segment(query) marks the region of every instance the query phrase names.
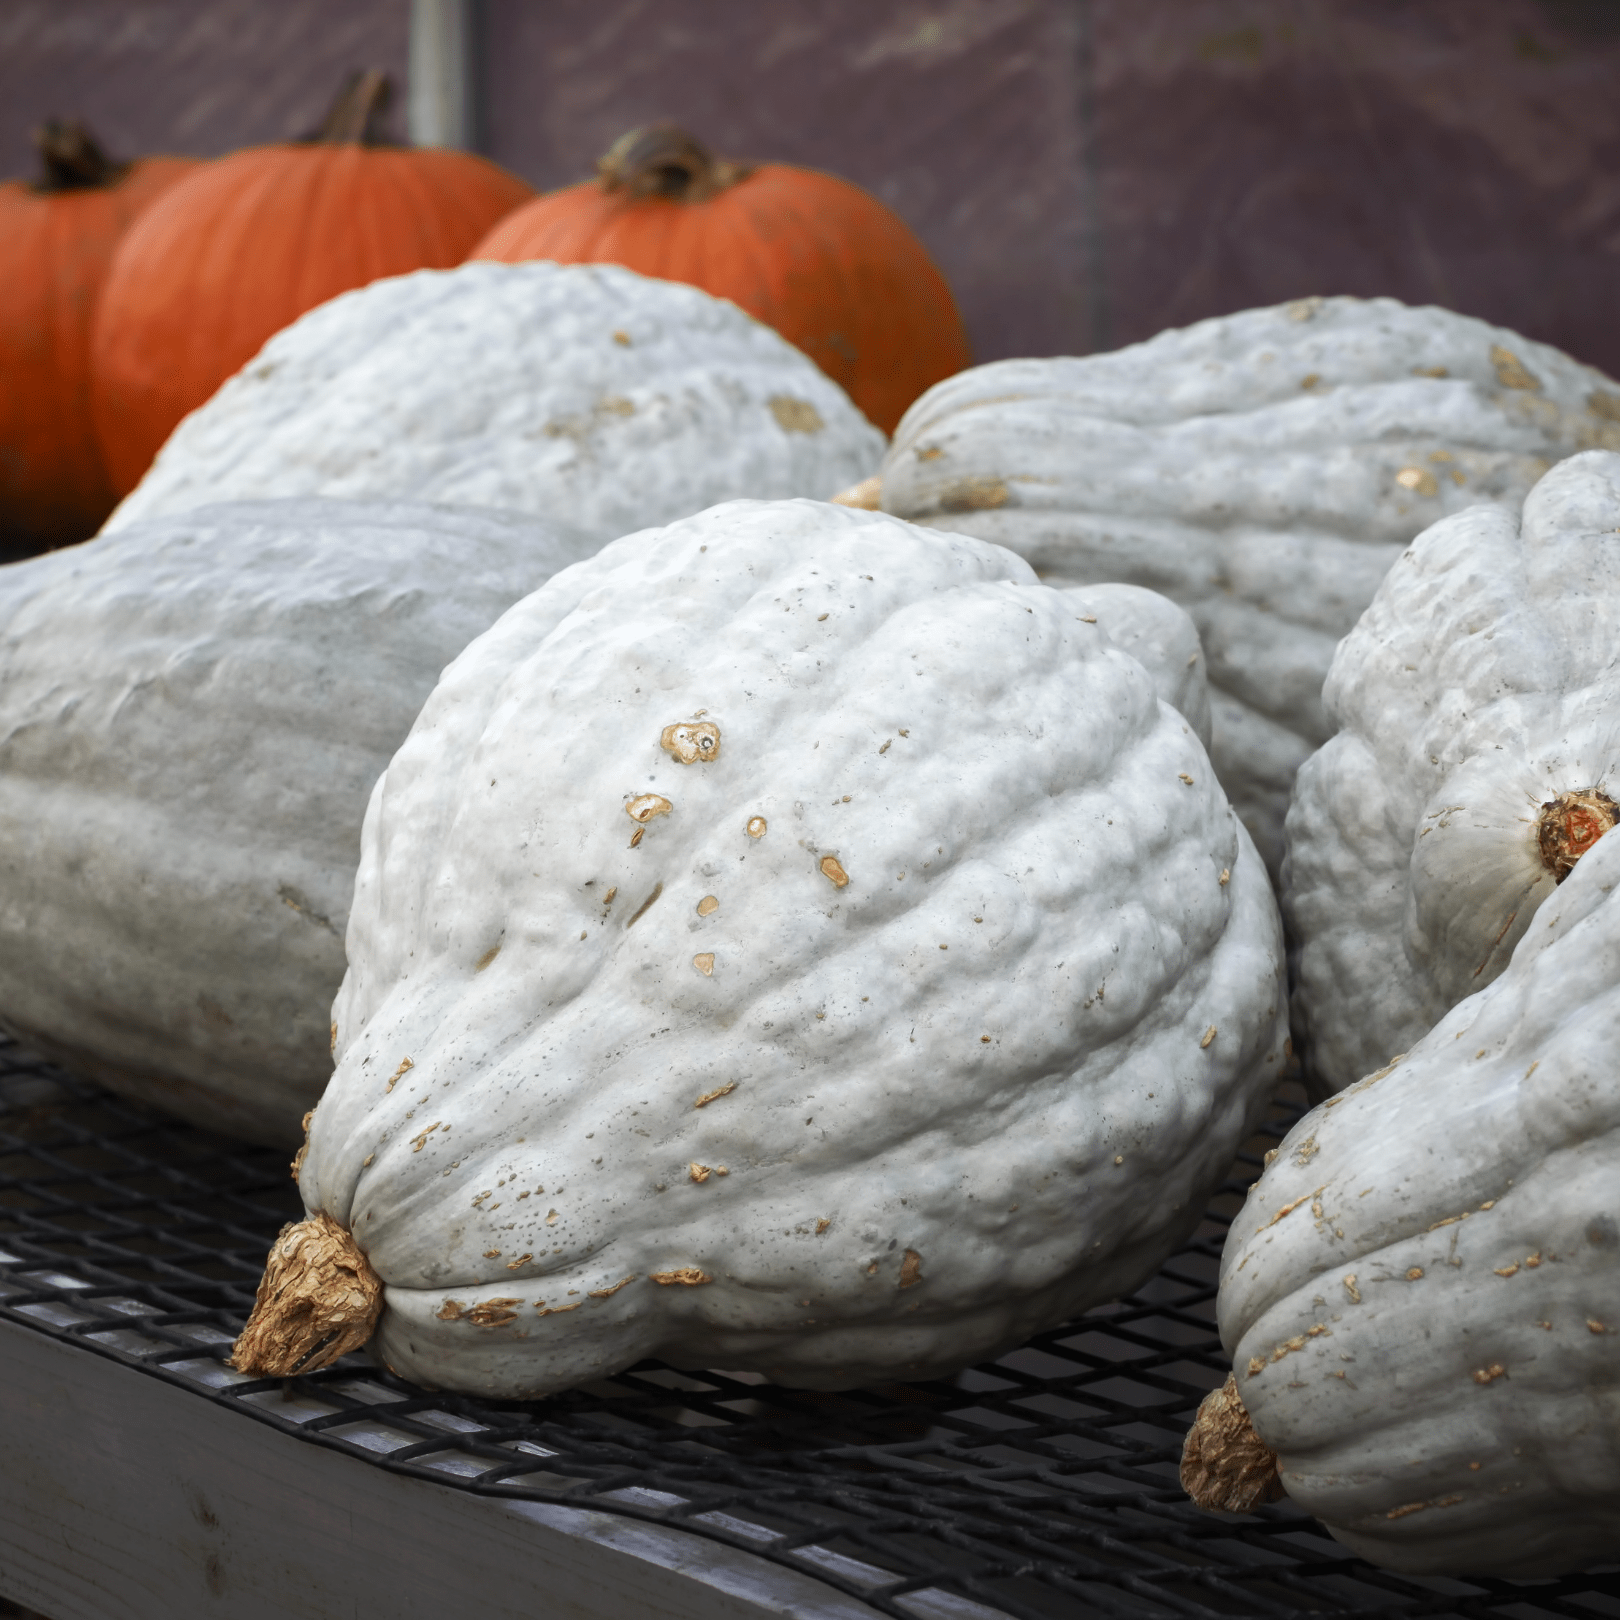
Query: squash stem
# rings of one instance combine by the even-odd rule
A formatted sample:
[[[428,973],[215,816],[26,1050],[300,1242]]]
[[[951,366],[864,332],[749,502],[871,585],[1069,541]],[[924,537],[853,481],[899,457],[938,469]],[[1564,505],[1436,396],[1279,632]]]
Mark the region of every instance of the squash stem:
[[[328,1214],[317,1213],[304,1221],[284,1227],[270,1250],[251,1316],[233,1348],[230,1365],[252,1376],[282,1378],[319,1370],[366,1343],[374,1331],[384,1303],[383,1284],[349,1232]]]
[[[1584,853],[1620,820],[1620,806],[1599,787],[1583,792],[1567,792],[1542,805],[1537,820],[1537,837],[1543,863],[1554,875],[1556,884],[1561,884]]]
[[[1278,1457],[1257,1435],[1236,1386],[1235,1377],[1230,1373],[1222,1386],[1205,1397],[1185,1441],[1180,1472],[1182,1486],[1200,1509],[1212,1512],[1246,1513],[1285,1494],[1278,1470]]]

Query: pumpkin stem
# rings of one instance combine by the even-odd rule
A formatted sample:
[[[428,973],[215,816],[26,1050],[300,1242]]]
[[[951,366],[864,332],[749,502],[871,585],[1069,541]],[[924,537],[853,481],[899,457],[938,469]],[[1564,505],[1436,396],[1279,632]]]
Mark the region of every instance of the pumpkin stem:
[[[335,98],[319,128],[311,139],[315,144],[348,144],[377,145],[386,144],[386,137],[379,125],[392,100],[392,83],[385,71],[373,68],[351,73]]]
[[[1185,1441],[1180,1471],[1181,1484],[1198,1507],[1205,1511],[1246,1513],[1285,1494],[1279,1474],[1277,1456],[1257,1435],[1236,1387],[1235,1377],[1229,1374],[1223,1386],[1205,1397]]]
[[[127,176],[131,165],[115,163],[105,153],[82,121],[49,119],[31,130],[32,143],[41,158],[41,174],[31,188],[38,193],[53,193],[73,190],[111,187]]]
[[[1556,883],[1561,884],[1577,862],[1620,818],[1620,806],[1602,790],[1595,788],[1589,791],[1564,793],[1542,806],[1537,819],[1538,843],[1544,865],[1554,873]]]
[[[618,139],[597,164],[600,187],[607,193],[625,191],[632,200],[658,195],[679,202],[692,203],[704,201],[753,173],[753,166],[716,158],[693,135],[671,123],[658,123],[633,130]]]
[[[269,1253],[251,1316],[234,1346],[229,1363],[242,1372],[261,1377],[288,1377],[321,1369],[364,1344],[372,1335],[384,1303],[383,1284],[349,1232],[328,1214],[320,1213],[283,1228]]]

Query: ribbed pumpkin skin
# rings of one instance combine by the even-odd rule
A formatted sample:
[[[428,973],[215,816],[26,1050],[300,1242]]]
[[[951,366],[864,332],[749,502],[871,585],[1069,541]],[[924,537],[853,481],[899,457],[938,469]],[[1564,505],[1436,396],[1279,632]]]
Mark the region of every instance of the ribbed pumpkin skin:
[[[0,374],[6,381],[0,392],[0,556],[80,541],[92,535],[116,502],[95,441],[90,404],[90,342],[96,302],[118,243],[133,220],[161,193],[196,165],[189,159],[158,157],[141,160],[116,184],[44,193],[21,181],[0,185]]]
[[[96,319],[92,356],[95,428],[112,485],[120,497],[133,488],[180,418],[202,403],[273,335],[306,311],[345,291],[397,273],[456,265],[493,222],[534,194],[525,183],[486,160],[461,152],[350,145],[277,145],[243,151],[216,162],[175,188],[130,231],[116,253]]]
[[[969,343],[949,287],[917,238],[897,216],[859,188],[829,175],[782,165],[765,165],[712,197],[695,202],[607,193],[594,180],[540,197],[504,218],[468,256],[507,262],[544,259],[562,263],[615,262],[649,276],[685,282],[733,302],[801,349],[849,393],[863,413],[887,435],[922,391],[971,364]]]

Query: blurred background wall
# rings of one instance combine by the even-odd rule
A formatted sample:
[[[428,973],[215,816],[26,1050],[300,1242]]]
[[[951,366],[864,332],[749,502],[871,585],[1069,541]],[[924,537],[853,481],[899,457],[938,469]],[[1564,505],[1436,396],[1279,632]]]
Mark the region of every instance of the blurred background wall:
[[[1514,327],[1620,375],[1620,0],[473,0],[465,9],[476,49],[473,144],[541,188],[581,179],[617,134],[660,116],[677,119],[724,154],[832,169],[869,188],[913,224],[953,282],[980,359],[1110,348],[1210,315],[1315,293],[1383,294],[1444,305]],[[409,86],[412,0],[0,0],[0,174],[31,173],[28,128],[45,115],[83,115],[119,156],[158,151],[210,154],[311,130],[347,70],[378,65],[394,75],[402,136]]]

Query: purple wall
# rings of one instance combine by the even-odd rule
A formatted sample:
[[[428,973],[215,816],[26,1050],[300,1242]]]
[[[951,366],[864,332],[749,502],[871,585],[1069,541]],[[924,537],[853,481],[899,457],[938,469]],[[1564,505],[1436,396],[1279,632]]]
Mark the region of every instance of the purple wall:
[[[674,116],[727,155],[797,161],[843,173],[880,195],[920,232],[954,283],[980,358],[1112,347],[1203,316],[1317,292],[1386,293],[1478,314],[1547,340],[1620,376],[1620,0],[794,0],[485,0],[486,149],[539,186],[575,180],[624,128]],[[408,0],[7,0],[0,8],[0,171],[27,171],[26,128],[43,114],[82,112],[117,150],[217,151],[310,128],[347,68],[378,64],[404,78]]]
[[[35,166],[28,130],[46,116],[83,116],[113,154],[122,157],[161,152],[212,156],[242,145],[288,139],[314,128],[350,68],[376,65],[389,70],[403,88],[407,54],[409,0],[0,0],[0,175],[32,176]]]
[[[500,48],[486,57],[486,135],[491,153],[547,188],[582,178],[619,133],[657,117],[674,118],[726,156],[787,161],[835,171],[871,190],[919,231],[952,282],[980,357],[1091,348],[1079,99],[1085,8],[1055,0],[689,0],[487,0],[486,28]]]
[[[1101,0],[1097,8],[1097,126],[1104,256],[1112,338],[1121,343],[1207,315],[1315,293],[1390,294],[1413,303],[1437,303],[1508,325],[1620,375],[1620,7],[1610,0],[1175,0],[1172,4]]]

